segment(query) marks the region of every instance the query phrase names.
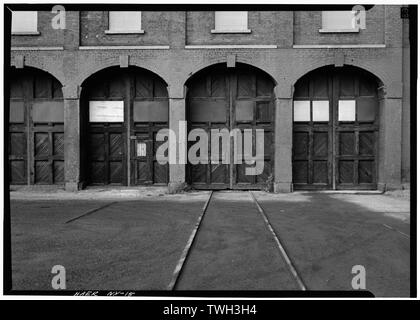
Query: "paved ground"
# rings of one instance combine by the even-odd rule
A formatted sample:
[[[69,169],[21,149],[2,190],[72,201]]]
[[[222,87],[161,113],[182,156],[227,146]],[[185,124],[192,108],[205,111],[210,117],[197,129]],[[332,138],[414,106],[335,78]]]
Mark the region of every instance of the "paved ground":
[[[378,296],[409,296],[410,247],[409,204],[407,200],[396,199],[382,195],[309,194],[281,195],[259,194],[257,198],[267,214],[276,231],[287,249],[307,287],[311,289],[320,289],[351,290],[352,269],[353,265],[363,265],[366,270],[366,288]]]
[[[149,200],[117,202],[101,210],[69,223],[67,221],[93,209],[111,202],[86,200],[46,201],[11,201],[12,237],[12,272],[14,289],[30,289],[47,290],[51,289],[51,268],[55,265],[62,265],[66,268],[67,280],[67,288],[71,290],[88,289],[165,290],[171,278],[174,269],[197,218],[203,203],[206,199],[206,194],[195,195],[188,204],[176,197],[171,197]]]
[[[11,192],[13,289],[51,289],[51,266],[58,264],[67,267],[67,289],[110,289],[165,290],[171,279],[172,274],[208,196],[208,192],[197,192],[178,195],[167,195],[160,192],[123,192],[114,196],[107,191],[96,190],[73,196],[41,196],[37,193]],[[255,191],[256,197],[263,208],[308,289],[351,290],[351,266],[364,265],[367,273],[367,288],[378,296],[409,296],[409,200],[405,197],[374,195],[298,193],[278,195]],[[177,289],[286,290],[298,289],[248,192],[223,192],[214,194],[178,283]],[[72,222],[65,223],[91,210],[110,205]]]

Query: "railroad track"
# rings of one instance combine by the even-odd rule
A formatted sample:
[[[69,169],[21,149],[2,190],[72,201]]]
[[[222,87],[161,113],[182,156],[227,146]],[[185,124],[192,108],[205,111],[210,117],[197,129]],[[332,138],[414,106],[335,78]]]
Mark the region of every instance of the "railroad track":
[[[186,264],[188,263],[188,258],[193,250],[196,239],[202,227],[202,223],[205,218],[206,213],[211,204],[214,191],[210,191],[209,196],[203,206],[200,214],[195,224],[192,232],[174,270],[171,280],[167,288],[169,290],[176,290]],[[281,241],[275,230],[271,224],[267,215],[262,207],[258,202],[253,192],[249,191],[250,197],[255,206],[257,212],[264,221],[265,226],[267,229],[276,245],[277,249],[281,255],[286,265],[288,270],[296,283],[299,289],[303,291],[307,290],[305,285],[302,279],[289,256],[284,245]]]

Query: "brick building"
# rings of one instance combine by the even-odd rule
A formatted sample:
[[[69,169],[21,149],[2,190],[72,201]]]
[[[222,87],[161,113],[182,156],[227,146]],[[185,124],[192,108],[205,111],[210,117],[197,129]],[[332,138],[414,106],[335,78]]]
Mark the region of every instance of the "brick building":
[[[54,27],[53,22],[57,14],[49,11],[14,12],[12,20],[9,131],[9,176],[11,185],[51,184],[72,191],[91,185],[166,185],[174,192],[188,186],[207,189],[241,189],[268,188],[276,192],[288,192],[299,189],[396,189],[410,182],[410,62],[407,20],[401,18],[401,6],[374,5],[365,12],[365,26],[354,18],[361,12],[295,11],[123,11],[65,11],[65,28]],[[156,160],[156,133],[163,128],[172,128],[179,138],[169,144],[188,144],[179,128],[179,120],[188,121],[187,129],[238,128],[264,129],[264,172],[257,176],[244,175],[245,164],[159,164]]]

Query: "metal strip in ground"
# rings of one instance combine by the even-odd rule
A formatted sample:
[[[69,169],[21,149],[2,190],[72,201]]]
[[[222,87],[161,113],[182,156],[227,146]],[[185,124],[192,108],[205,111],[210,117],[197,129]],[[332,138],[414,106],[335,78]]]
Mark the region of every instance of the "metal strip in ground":
[[[409,235],[394,228],[386,224],[384,224],[382,225],[388,229],[395,231],[408,238],[410,238],[410,236]]]
[[[194,241],[198,230],[200,226],[205,213],[213,193],[213,191],[210,191],[210,193],[209,197],[204,205],[202,209],[202,211],[198,219],[190,236],[186,245],[176,266],[173,273],[171,281],[168,286],[168,290],[174,290],[178,281],[179,278],[187,257],[190,251],[192,245]]]
[[[97,208],[90,210],[87,212],[81,215],[71,219],[65,222],[65,223],[69,223],[94,213],[100,210],[110,206],[118,202],[112,202],[107,204],[106,204]]]
[[[258,210],[262,216],[266,224],[276,243],[278,248],[290,271],[297,283],[299,287],[302,291],[306,291],[306,288],[302,280],[293,264],[290,259],[283,245],[282,245],[280,240],[269,221],[267,216],[262,208],[259,204],[254,195],[252,191],[249,191],[254,202]]]

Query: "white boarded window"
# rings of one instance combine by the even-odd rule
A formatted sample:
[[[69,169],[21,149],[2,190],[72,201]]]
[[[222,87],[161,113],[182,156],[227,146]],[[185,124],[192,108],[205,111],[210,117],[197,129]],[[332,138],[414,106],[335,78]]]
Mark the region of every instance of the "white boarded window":
[[[319,32],[357,32],[360,30],[356,26],[356,21],[355,17],[356,11],[322,11],[322,28]]]
[[[356,117],[356,101],[354,100],[339,100],[338,109],[338,120],[341,121],[355,121]]]
[[[109,11],[109,30],[106,31],[106,33],[143,33],[141,22],[141,11]]]
[[[296,122],[309,122],[310,120],[310,101],[294,101],[294,114],[293,114],[295,123]]]
[[[124,101],[89,101],[89,122],[124,122]]]
[[[242,32],[249,33],[250,31],[248,28],[248,11],[215,11],[215,29],[211,31],[214,33],[221,32]]]
[[[321,101],[312,101],[312,113],[313,121],[329,121],[329,101],[327,100],[323,100]]]
[[[12,14],[12,33],[36,33],[38,32],[37,27],[37,11],[13,11]]]

